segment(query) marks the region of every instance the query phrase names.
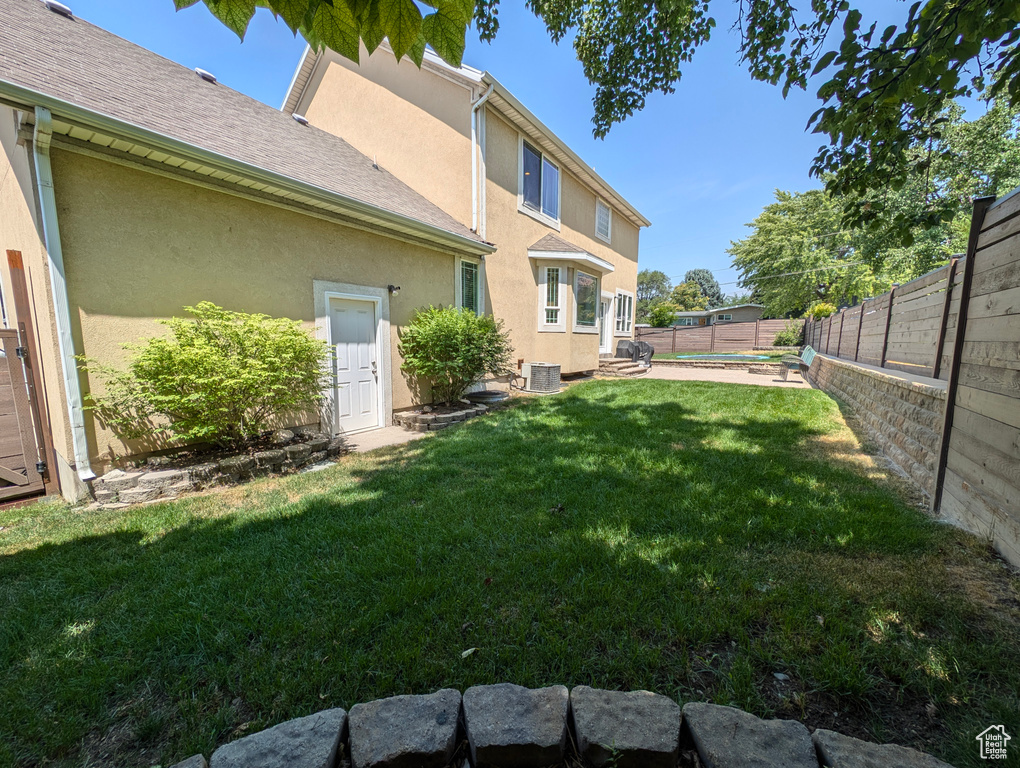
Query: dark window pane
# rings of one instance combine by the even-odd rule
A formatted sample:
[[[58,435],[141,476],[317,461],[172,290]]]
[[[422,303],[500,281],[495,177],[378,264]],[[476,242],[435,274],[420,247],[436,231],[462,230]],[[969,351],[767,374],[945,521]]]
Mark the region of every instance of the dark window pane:
[[[554,219],[558,219],[559,191],[559,169],[548,161],[544,161],[542,169],[542,212]]]
[[[479,295],[478,265],[471,262],[461,262],[461,281],[462,303],[463,308],[471,310],[477,314],[479,310],[478,293]]]
[[[525,204],[537,210],[541,210],[541,173],[542,163],[541,154],[525,142],[523,150],[523,199]]]
[[[594,327],[596,323],[596,311],[598,296],[597,286],[598,282],[596,278],[584,273],[578,272],[576,280],[576,325]]]

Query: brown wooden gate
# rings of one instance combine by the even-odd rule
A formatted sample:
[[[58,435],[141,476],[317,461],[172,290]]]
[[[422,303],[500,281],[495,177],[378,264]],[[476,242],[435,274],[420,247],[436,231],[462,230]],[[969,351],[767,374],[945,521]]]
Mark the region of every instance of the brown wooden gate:
[[[42,452],[37,441],[38,434],[29,397],[22,357],[26,350],[20,343],[18,331],[13,329],[0,329],[0,502],[40,493],[44,490],[44,480],[37,467],[38,463],[44,461]]]

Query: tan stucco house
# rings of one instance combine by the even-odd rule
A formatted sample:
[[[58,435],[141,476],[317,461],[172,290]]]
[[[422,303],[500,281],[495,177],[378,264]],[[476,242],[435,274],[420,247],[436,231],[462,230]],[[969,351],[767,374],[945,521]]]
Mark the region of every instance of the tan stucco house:
[[[619,339],[632,338],[640,229],[649,222],[489,73],[466,66],[453,68],[429,51],[420,69],[407,59],[397,62],[385,45],[370,57],[363,49],[360,66],[331,51],[306,50],[281,109],[348,141],[498,249],[486,257],[458,256],[457,303],[504,319],[520,360],[559,363],[564,374],[597,369],[600,354],[612,354]]]
[[[23,458],[27,473],[36,458],[47,489],[75,500],[89,493],[89,483],[124,458],[161,447],[118,437],[84,407],[87,393],[102,386],[78,366],[79,355],[120,367],[128,358],[122,344],[164,332],[159,322],[204,299],[234,310],[298,319],[337,350],[322,425],[335,434],[390,425],[393,412],[413,405],[411,385],[399,369],[398,334],[419,306],[456,304],[505,319],[520,359],[561,363],[564,372],[594,369],[615,338],[631,336],[641,216],[492,79],[467,68],[454,70],[430,56],[423,70],[381,54],[364,61],[361,72],[306,53],[288,98],[301,101],[308,120],[257,102],[218,83],[212,74],[180,66],[39,0],[0,0],[0,324],[25,347],[34,412]],[[390,115],[377,125],[366,119],[374,100],[385,102]],[[385,144],[369,141],[386,124]]]

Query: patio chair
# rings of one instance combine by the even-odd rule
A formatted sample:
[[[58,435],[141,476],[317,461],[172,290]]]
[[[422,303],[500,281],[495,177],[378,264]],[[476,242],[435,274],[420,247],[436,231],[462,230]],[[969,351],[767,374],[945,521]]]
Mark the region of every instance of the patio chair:
[[[783,355],[780,361],[782,365],[781,376],[783,381],[788,381],[788,377],[791,370],[798,371],[802,377],[806,379],[806,374],[814,358],[816,353],[810,346],[806,346],[800,356],[789,354]]]

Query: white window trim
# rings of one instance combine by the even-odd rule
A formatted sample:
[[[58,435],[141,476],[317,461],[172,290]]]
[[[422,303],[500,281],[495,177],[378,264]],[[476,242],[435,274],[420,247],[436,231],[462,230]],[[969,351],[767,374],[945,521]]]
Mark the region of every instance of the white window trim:
[[[523,157],[524,145],[526,140],[523,134],[518,133],[518,211],[558,231],[561,229],[560,219],[551,217],[539,210],[534,209],[524,204],[523,186],[524,182]],[[555,162],[544,153],[540,147],[535,146],[535,142],[527,142],[540,152],[543,163],[548,159],[549,163],[556,167],[558,172],[557,197],[557,212],[562,214],[562,192],[563,170],[559,163]]]
[[[484,260],[467,257],[457,257],[455,260],[455,272],[454,276],[455,284],[455,306],[459,309],[464,308],[461,274],[461,266],[463,262],[472,263],[478,265],[478,301],[479,315],[486,314],[485,273],[485,269]]]
[[[573,287],[573,309],[571,317],[572,321],[572,331],[575,333],[592,334],[598,334],[598,305],[601,294],[601,276],[575,268],[573,271],[572,283]],[[596,281],[595,292],[595,322],[592,326],[583,325],[579,325],[577,321],[577,315],[579,307],[578,296],[578,279],[581,274],[592,278]]]
[[[619,306],[621,296],[628,297],[630,308],[629,316],[626,317],[626,329],[620,329],[616,327],[616,315],[614,311],[614,337],[631,337],[633,332],[634,308],[634,293],[621,289],[617,289],[614,304]]]
[[[611,244],[612,240],[612,228],[613,210],[610,205],[600,198],[596,198],[595,215],[595,236],[599,239],[607,243]],[[599,206],[605,207],[608,212],[609,218],[609,229],[607,237],[598,232],[598,214]]]
[[[538,332],[566,333],[566,316],[567,310],[565,298],[568,285],[566,281],[568,269],[566,264],[539,264],[539,273]],[[559,269],[558,288],[558,313],[559,322],[555,324],[546,323],[546,306],[548,271],[549,267]]]
[[[608,305],[605,317],[600,319],[602,323],[610,323],[615,330],[615,293],[602,289],[600,296],[602,301],[606,301]],[[604,350],[601,345],[601,324],[600,327],[600,353],[612,353],[614,335],[611,329],[607,329],[606,337],[606,347]]]

